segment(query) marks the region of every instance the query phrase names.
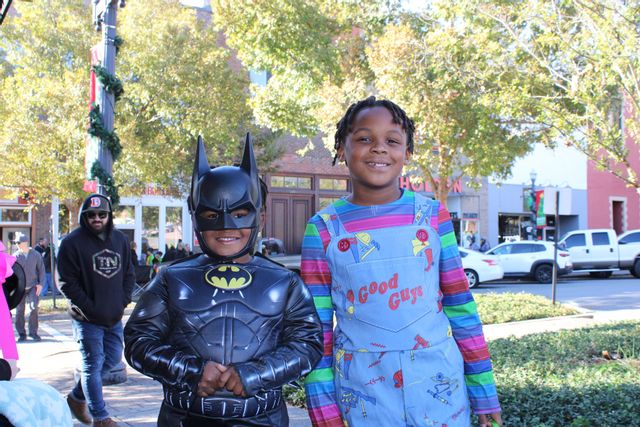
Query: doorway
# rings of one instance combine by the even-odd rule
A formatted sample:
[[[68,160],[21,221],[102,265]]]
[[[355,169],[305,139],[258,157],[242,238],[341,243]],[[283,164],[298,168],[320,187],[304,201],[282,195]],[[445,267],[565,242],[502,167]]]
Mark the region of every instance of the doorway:
[[[313,196],[309,195],[289,195],[280,194],[272,196],[270,204],[271,206],[270,212],[268,212],[267,227],[264,237],[274,237],[283,241],[285,246],[285,252],[288,254],[297,254],[301,253],[301,247],[307,222],[312,214]]]

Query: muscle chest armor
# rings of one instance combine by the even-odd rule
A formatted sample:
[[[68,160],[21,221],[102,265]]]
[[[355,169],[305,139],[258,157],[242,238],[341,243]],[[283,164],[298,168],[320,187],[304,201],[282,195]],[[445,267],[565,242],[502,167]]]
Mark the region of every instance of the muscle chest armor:
[[[281,331],[290,277],[287,271],[269,267],[267,261],[256,258],[249,264],[213,264],[193,265],[198,259],[169,267],[165,273],[165,280],[167,285],[169,310],[175,327],[168,341],[178,348],[187,347],[204,359],[211,360],[225,365],[245,362],[275,348]]]

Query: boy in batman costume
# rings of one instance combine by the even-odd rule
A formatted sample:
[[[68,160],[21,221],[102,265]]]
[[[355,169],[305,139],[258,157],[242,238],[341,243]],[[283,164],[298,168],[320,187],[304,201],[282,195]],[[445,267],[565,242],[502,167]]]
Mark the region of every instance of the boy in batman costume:
[[[195,232],[204,253],[180,260],[161,270],[140,299],[125,328],[125,357],[132,367],[162,383],[164,398],[158,418],[158,426],[288,426],[288,417],[281,389],[282,385],[310,372],[321,357],[323,342],[321,327],[310,293],[298,276],[283,267],[253,253],[261,222],[263,196],[250,138],[247,134],[241,166],[209,167],[202,141],[199,137],[189,203]]]

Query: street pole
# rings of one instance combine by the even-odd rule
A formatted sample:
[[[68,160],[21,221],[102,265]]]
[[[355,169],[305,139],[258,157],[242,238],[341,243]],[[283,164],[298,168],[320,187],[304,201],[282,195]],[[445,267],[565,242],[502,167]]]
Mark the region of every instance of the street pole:
[[[533,169],[530,173],[531,185],[531,202],[530,206],[531,216],[531,227],[530,240],[537,240],[537,220],[536,203],[535,182],[537,174]]]
[[[102,64],[109,74],[115,75],[115,63],[116,49],[115,45],[116,33],[116,20],[118,4],[118,0],[93,0],[94,4],[94,23],[96,30],[102,30],[103,55]],[[103,85],[101,85],[100,95],[97,100],[102,118],[103,125],[106,131],[112,132],[114,128],[114,110],[115,98],[113,93],[107,91]],[[106,172],[111,176],[113,167],[113,157],[109,149],[105,145],[101,140],[98,152],[98,161],[102,168]],[[106,195],[106,191],[103,185],[98,180],[98,193]],[[124,7],[124,1],[120,0],[120,7]]]
[[[557,280],[558,266],[558,242],[560,234],[559,215],[559,192],[560,191],[556,190],[555,201],[555,227],[554,250],[554,260],[552,282],[552,305],[555,305],[556,299]]]

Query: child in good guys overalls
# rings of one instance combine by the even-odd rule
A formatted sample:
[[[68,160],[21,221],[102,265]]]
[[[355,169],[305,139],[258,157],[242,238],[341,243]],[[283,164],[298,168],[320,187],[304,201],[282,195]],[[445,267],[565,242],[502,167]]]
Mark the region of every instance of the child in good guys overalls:
[[[302,277],[311,291],[323,325],[324,337],[324,357],[306,380],[307,405],[314,426],[469,426],[471,409],[477,414],[481,425],[501,425],[500,409],[489,355],[476,306],[467,284],[448,211],[438,202],[399,188],[399,177],[413,150],[414,123],[396,103],[371,97],[351,106],[338,124],[335,138],[336,158],[347,163],[352,183],[352,193],[317,213],[308,223],[302,249]],[[334,311],[337,324],[332,332]]]

